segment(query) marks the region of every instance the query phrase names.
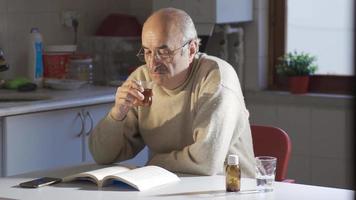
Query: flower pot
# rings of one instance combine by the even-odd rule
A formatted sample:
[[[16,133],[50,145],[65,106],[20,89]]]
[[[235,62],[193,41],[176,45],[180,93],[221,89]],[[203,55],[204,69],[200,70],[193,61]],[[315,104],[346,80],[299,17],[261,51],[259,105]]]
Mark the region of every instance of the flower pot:
[[[309,80],[309,76],[293,76],[288,78],[289,84],[289,91],[294,94],[303,94],[308,92]]]

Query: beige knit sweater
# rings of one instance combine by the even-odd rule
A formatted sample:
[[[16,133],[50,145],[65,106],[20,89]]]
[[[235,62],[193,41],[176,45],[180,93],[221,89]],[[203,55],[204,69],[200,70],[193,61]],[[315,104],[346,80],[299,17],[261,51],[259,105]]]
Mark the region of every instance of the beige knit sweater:
[[[243,177],[254,177],[254,157],[249,120],[249,114],[245,106],[244,100],[237,75],[233,68],[226,62],[218,58],[199,53],[195,57],[189,77],[181,86],[173,90],[169,90],[157,85],[153,87],[153,101],[151,107],[137,107],[130,110],[123,121],[115,121],[109,113],[96,127],[89,141],[90,150],[96,162],[102,164],[107,164],[132,158],[147,144],[151,157],[147,164],[160,166],[175,172],[206,175],[211,175],[222,172],[225,158],[229,154],[238,154]],[[146,66],[142,66],[130,75],[129,79],[144,80],[150,79]]]

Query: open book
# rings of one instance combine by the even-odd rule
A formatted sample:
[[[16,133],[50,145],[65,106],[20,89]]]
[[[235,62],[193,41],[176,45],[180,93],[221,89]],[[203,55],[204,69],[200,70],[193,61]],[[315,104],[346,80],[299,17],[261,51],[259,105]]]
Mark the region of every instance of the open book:
[[[140,191],[146,190],[151,188],[180,180],[178,176],[171,172],[167,170],[157,166],[146,166],[138,168],[133,169],[123,166],[112,166],[103,168],[71,175],[63,178],[63,182],[67,182],[75,180],[88,180],[93,182],[97,184],[99,188],[103,187],[106,184],[113,180],[121,181],[135,188]]]

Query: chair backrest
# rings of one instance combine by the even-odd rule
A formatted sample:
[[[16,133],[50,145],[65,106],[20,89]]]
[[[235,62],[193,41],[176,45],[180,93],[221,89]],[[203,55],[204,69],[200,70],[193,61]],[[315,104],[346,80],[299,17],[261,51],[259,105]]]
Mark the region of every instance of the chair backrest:
[[[270,126],[251,125],[251,130],[253,141],[253,147],[255,156],[272,156],[277,158],[276,176],[275,179],[277,181],[283,181],[286,177],[291,150],[291,141],[287,133],[283,130],[279,128]]]

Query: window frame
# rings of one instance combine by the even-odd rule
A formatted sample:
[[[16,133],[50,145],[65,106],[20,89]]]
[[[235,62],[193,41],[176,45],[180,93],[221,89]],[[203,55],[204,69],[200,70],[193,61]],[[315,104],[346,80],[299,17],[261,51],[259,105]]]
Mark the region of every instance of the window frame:
[[[271,90],[287,90],[288,84],[287,78],[276,74],[276,66],[278,63],[278,57],[282,56],[286,51],[286,32],[287,4],[287,0],[273,0],[269,2],[269,16],[268,25],[269,29],[268,54],[268,88]],[[354,87],[355,76],[327,75],[311,75],[310,78],[309,88],[309,92],[314,93],[341,94],[353,94]]]

